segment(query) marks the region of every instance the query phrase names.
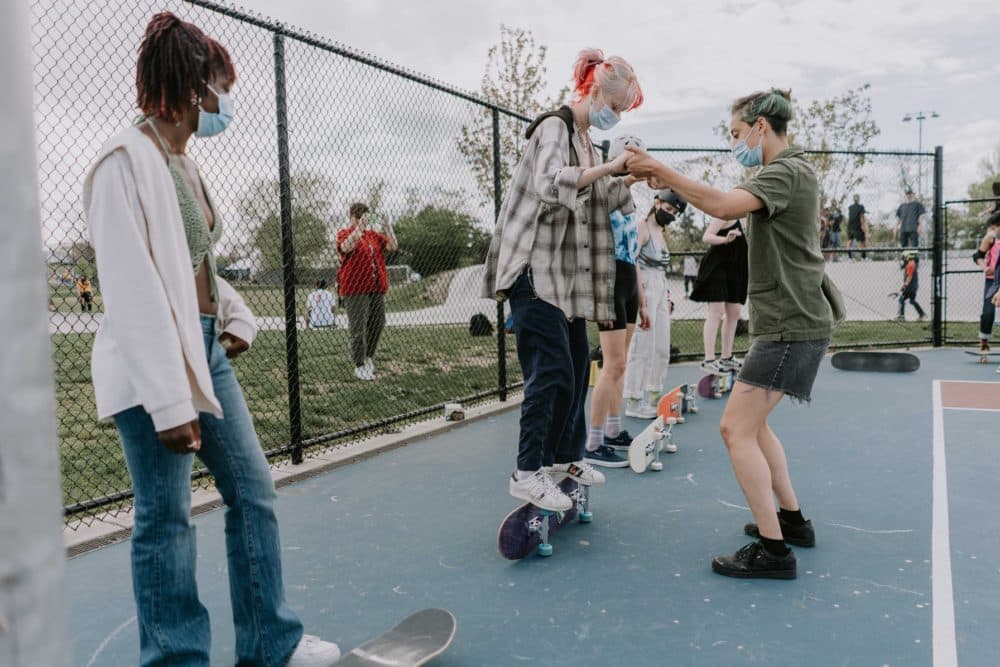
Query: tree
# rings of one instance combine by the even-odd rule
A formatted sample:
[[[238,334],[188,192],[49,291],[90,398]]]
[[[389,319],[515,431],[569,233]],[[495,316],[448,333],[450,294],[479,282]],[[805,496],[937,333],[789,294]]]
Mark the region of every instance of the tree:
[[[295,265],[297,269],[309,268],[326,255],[331,246],[329,222],[332,218],[330,201],[335,187],[323,176],[304,172],[291,176],[292,202],[292,228],[294,247]],[[283,254],[280,208],[280,189],[278,180],[261,179],[253,183],[237,206],[244,219],[253,229],[253,245],[259,250],[263,270],[276,270],[283,266],[282,258]]]
[[[502,25],[500,42],[488,49],[487,62],[480,89],[481,96],[499,107],[527,117],[533,117],[545,110],[553,109],[565,103],[570,92],[569,87],[563,87],[554,98],[543,97],[546,86],[546,47],[537,44],[531,31]],[[472,168],[484,205],[492,201],[494,192],[493,137],[492,109],[482,108],[471,125],[462,126],[457,147]],[[500,124],[500,179],[502,184],[508,183],[521,151],[526,123],[501,113]]]
[[[416,271],[425,276],[482,262],[490,241],[490,235],[476,225],[476,220],[468,214],[434,205],[426,205],[419,212],[407,214],[397,220],[394,228],[400,246],[395,261],[402,264],[407,264]]]

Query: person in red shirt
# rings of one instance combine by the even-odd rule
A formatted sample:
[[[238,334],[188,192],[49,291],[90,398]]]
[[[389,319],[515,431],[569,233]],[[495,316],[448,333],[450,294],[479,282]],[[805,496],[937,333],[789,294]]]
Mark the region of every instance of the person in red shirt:
[[[352,360],[355,366],[355,376],[362,380],[370,381],[375,379],[373,357],[386,320],[385,313],[385,295],[388,290],[388,279],[384,252],[394,252],[399,247],[391,226],[384,222],[378,225],[378,230],[371,228],[378,224],[372,220],[368,206],[362,203],[354,203],[349,208],[350,225],[337,233],[337,247],[341,263],[338,273],[339,293],[348,317]]]
[[[921,321],[926,318],[926,314],[916,300],[918,285],[918,277],[917,264],[919,257],[918,251],[914,250],[908,250],[903,253],[904,282],[898,296],[899,310],[897,319],[901,321],[904,320],[904,310],[905,302],[909,301],[918,312],[918,317]]]

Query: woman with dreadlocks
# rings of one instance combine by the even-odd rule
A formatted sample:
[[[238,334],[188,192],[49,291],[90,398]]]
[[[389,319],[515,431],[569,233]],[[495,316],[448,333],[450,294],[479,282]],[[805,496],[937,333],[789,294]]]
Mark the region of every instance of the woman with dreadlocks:
[[[338,646],[304,634],[301,622],[285,601],[273,482],[230,360],[248,350],[256,332],[255,319],[235,290],[216,274],[213,247],[222,234],[223,222],[194,161],[186,153],[192,134],[202,139],[222,133],[234,117],[231,90],[237,75],[227,49],[196,27],[167,12],[152,17],[139,50],[136,81],[141,121],[107,141],[85,180],[84,201],[107,311],[94,341],[92,372],[99,418],[115,420],[134,490],[135,516],[131,552],[133,588],[137,606],[141,665],[209,665],[210,648],[209,613],[199,600],[195,575],[196,552],[194,528],[190,521],[190,479],[194,455],[210,470],[226,506],[225,523],[230,591],[236,638],[236,663],[296,667],[331,665],[339,658]]]

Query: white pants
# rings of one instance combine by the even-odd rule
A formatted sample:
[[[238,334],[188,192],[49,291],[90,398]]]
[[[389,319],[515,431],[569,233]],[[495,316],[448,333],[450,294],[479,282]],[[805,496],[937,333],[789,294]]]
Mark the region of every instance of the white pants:
[[[644,396],[644,391],[661,393],[664,389],[670,357],[671,323],[670,305],[668,300],[667,279],[663,270],[640,268],[640,274],[651,325],[648,330],[643,330],[636,326],[628,352],[624,386],[624,398],[639,399]]]

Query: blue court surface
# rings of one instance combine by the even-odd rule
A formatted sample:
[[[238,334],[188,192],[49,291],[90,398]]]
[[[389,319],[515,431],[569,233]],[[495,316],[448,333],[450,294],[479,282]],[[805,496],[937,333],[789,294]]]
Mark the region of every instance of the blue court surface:
[[[803,511],[816,524],[817,548],[796,550],[800,577],[794,581],[741,581],[718,576],[709,569],[712,555],[733,552],[747,542],[741,528],[750,518],[717,430],[725,400],[701,402],[701,411],[676,428],[679,452],[665,455],[665,470],[636,475],[627,468],[607,471],[608,484],[592,492],[593,523],[568,526],[553,536],[554,556],[510,562],[498,555],[495,536],[500,521],[517,503],[506,493],[517,441],[518,412],[513,410],[278,490],[287,595],[310,631],[350,649],[418,608],[437,606],[452,609],[460,623],[453,646],[435,665],[733,665],[1000,666],[1000,529],[996,520],[1000,497],[1000,375],[958,350],[920,351],[921,370],[903,375],[842,372],[824,362],[810,407],[781,402],[770,422],[784,443]],[[128,665],[137,663],[138,645],[127,541],[78,557],[68,563],[74,651],[77,665]],[[233,664],[233,633],[229,609],[221,511],[198,517],[200,593],[213,619],[213,664]],[[695,365],[673,367],[669,376],[679,384],[701,376]],[[626,427],[635,435],[645,423],[626,419]]]

